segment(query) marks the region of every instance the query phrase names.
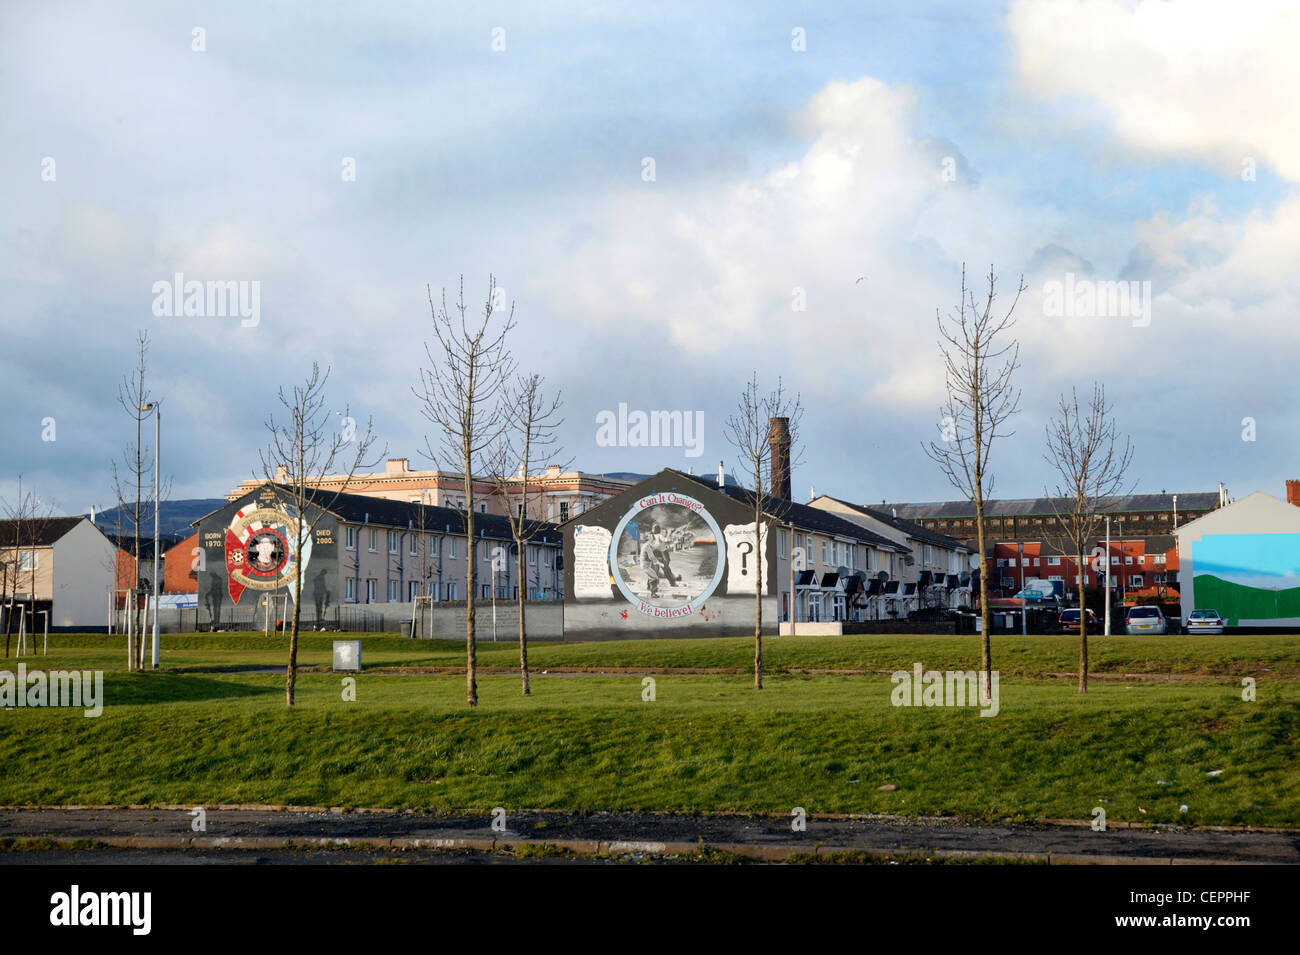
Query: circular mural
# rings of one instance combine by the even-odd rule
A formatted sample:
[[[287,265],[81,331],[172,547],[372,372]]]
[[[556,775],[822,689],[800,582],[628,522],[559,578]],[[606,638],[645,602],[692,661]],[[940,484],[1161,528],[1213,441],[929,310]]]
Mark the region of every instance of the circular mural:
[[[284,510],[268,507],[260,507],[236,512],[226,533],[225,552],[231,598],[237,602],[242,589],[273,590],[291,583],[293,572],[293,556],[289,542],[300,534],[300,522]],[[305,540],[303,550],[304,572],[309,555],[309,540]]]
[[[624,597],[641,612],[654,617],[676,617],[692,614],[714,592],[721,580],[725,562],[723,537],[716,521],[698,500],[684,495],[661,493],[642,498],[621,519],[612,537],[609,554],[611,576]]]

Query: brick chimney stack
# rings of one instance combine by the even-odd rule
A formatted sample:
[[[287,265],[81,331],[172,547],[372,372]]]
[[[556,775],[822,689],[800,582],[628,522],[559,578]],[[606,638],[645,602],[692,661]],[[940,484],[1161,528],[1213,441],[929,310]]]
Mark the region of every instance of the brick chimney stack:
[[[775,417],[770,419],[769,436],[771,467],[770,492],[773,498],[787,501],[791,500],[791,442],[788,417]]]
[[[1287,502],[1296,506],[1300,506],[1300,480],[1286,480],[1286,494]]]

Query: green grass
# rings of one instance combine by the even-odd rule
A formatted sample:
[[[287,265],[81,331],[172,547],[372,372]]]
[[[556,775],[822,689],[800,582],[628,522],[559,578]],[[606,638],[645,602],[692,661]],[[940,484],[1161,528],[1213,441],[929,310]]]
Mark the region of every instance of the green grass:
[[[1099,682],[1083,697],[1067,682],[1003,677],[1000,715],[982,719],[975,709],[891,707],[890,680],[880,676],[776,676],[758,693],[745,676],[660,676],[656,702],[642,702],[639,677],[539,677],[532,698],[521,698],[516,677],[484,677],[477,711],[466,710],[463,676],[361,674],[355,703],[342,702],[339,675],[303,674],[296,708],[283,706],[283,677],[273,674],[109,673],[105,676],[106,709],[96,720],[65,709],[16,709],[0,712],[0,804],[274,804],[370,806],[487,812],[495,806],[519,809],[730,811],[788,814],[795,805],[814,812],[953,814],[985,819],[1057,817],[1087,820],[1100,804],[1110,820],[1300,826],[1300,780],[1295,753],[1300,729],[1300,682],[1261,678],[1256,703],[1243,703],[1235,676],[1170,683]],[[868,657],[883,664],[942,666],[955,638],[891,638],[895,646],[865,644],[842,659]],[[1165,645],[1191,665],[1209,667],[1222,650],[1202,658],[1188,640]],[[577,656],[611,650],[602,645],[537,648]],[[629,661],[637,652],[625,644],[614,655]],[[808,656],[787,637],[790,657]]]
[[[1092,636],[1089,641],[1090,670],[1098,674],[1249,675],[1300,679],[1300,634],[1199,636]],[[860,635],[837,637],[769,637],[764,640],[765,667],[774,674],[803,669],[842,669],[876,671],[908,669],[917,661],[934,668],[968,668],[978,664],[980,639],[976,636]],[[538,642],[529,645],[530,662],[537,670],[553,667],[668,667],[749,669],[752,665],[752,638],[662,639],[583,643]],[[247,634],[162,635],[161,666],[168,669],[283,666],[287,658],[287,638]],[[329,666],[334,639],[361,639],[363,664],[368,668],[399,666],[464,666],[464,640],[413,640],[377,634],[302,634],[298,662],[304,666]],[[1077,668],[1078,638],[1074,635],[996,635],[993,641],[994,664],[1004,676],[1040,677],[1047,674],[1072,672]],[[125,669],[125,637],[61,633],[51,638],[51,654],[40,665]],[[481,666],[516,667],[519,650],[516,643],[478,641],[478,656]]]

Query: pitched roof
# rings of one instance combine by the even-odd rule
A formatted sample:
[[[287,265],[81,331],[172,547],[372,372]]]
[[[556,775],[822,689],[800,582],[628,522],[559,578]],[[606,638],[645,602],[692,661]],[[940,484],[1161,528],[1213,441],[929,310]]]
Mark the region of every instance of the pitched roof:
[[[307,489],[307,497],[313,503],[347,523],[364,524],[389,529],[403,530],[424,528],[427,533],[445,528],[449,533],[463,536],[465,532],[466,513],[458,509],[345,493],[339,494],[331,490]],[[474,513],[475,531],[482,537],[498,540],[514,540],[509,519],[502,515]],[[533,532],[531,541],[559,545],[561,537],[554,523],[529,520],[524,530]],[[260,494],[268,485],[263,484],[249,495]],[[290,489],[283,485],[272,485],[289,494]]]
[[[1037,498],[990,500],[985,501],[985,517],[1043,516],[1054,515],[1053,501],[1064,512],[1068,512],[1073,504],[1067,498]],[[940,518],[974,518],[974,504],[967,500],[940,502],[881,504],[882,509],[895,509],[900,518],[912,520]],[[1099,510],[1103,512],[1119,513],[1173,511],[1173,494],[1131,494],[1108,499]],[[1180,509],[1196,510],[1217,508],[1219,501],[1218,491],[1206,492],[1177,493]]]
[[[923,542],[950,549],[971,550],[962,540],[931,530],[913,522],[895,516],[887,511],[863,505],[856,504],[824,494],[827,499],[832,500],[893,527],[907,535]]]
[[[906,549],[902,545],[853,522],[837,516],[832,512],[791,501],[772,499],[775,506],[766,511],[770,516],[794,526],[800,530],[818,532],[833,536],[845,537],[880,548],[892,550]],[[720,488],[715,481],[668,468],[673,474],[745,504],[752,504],[752,491],[730,483]]]
[[[0,520],[0,548],[18,546],[51,546],[68,533],[85,518],[81,517],[49,517],[47,518],[29,518],[21,521],[13,520]]]

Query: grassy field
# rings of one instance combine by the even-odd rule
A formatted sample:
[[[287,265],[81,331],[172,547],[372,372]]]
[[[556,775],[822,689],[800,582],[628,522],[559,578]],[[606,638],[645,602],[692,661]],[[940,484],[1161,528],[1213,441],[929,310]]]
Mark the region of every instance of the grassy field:
[[[660,675],[655,702],[644,702],[640,677],[539,675],[531,698],[521,698],[516,676],[483,677],[478,711],[465,709],[463,675],[362,673],[355,703],[342,700],[340,675],[303,673],[296,708],[286,710],[279,673],[194,673],[192,667],[283,665],[283,644],[256,635],[166,636],[162,673],[121,673],[120,638],[58,637],[49,658],[26,657],[29,668],[112,667],[105,677],[105,710],[96,720],[60,709],[10,709],[0,714],[0,804],[265,803],[488,811],[491,807],[775,812],[877,812],[1024,819],[1051,817],[1087,820],[1100,804],[1112,821],[1300,826],[1300,680],[1300,637],[1111,638],[1093,643],[1100,672],[1185,675],[1180,680],[1099,681],[1081,698],[1068,680],[1042,678],[1072,668],[1077,650],[1073,637],[998,638],[994,662],[1002,673],[1000,715],[982,719],[975,708],[894,708],[886,675],[793,675],[800,668],[875,670],[972,667],[979,653],[976,638],[889,636],[768,640],[768,689],[755,693],[747,676]],[[743,639],[535,645],[534,666],[746,667],[753,646]],[[366,665],[453,665],[464,660],[460,644],[363,635]],[[333,635],[304,637],[303,661],[326,665]],[[480,645],[483,663],[510,666],[516,647]],[[1240,674],[1259,678],[1257,701],[1241,699]]]
[[[1153,637],[1119,636],[1089,638],[1091,670],[1099,674],[1246,675],[1300,679],[1300,635],[1210,636],[1174,636]],[[783,637],[764,640],[765,666],[774,673],[814,669],[881,671],[910,668],[916,660],[935,668],[964,668],[978,665],[979,641],[975,636],[862,635],[837,637]],[[750,669],[753,655],[752,639],[648,640],[584,643],[531,643],[530,662],[536,667],[629,668],[646,667]],[[288,638],[243,634],[162,635],[160,661],[164,669],[285,666]],[[464,640],[414,640],[375,634],[305,634],[300,637],[299,664],[329,667],[333,639],[361,639],[363,664],[368,668],[400,666],[464,666]],[[1077,669],[1078,639],[1073,635],[999,636],[994,639],[994,662],[1004,676],[1038,677]],[[125,638],[73,634],[52,636],[48,665],[125,669]],[[518,666],[517,643],[478,642],[478,659],[485,668]]]

